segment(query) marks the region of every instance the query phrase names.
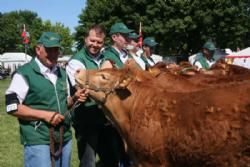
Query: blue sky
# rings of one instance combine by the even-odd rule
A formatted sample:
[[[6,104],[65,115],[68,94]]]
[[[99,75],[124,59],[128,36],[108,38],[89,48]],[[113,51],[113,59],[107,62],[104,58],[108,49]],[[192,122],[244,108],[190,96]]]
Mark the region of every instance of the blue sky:
[[[4,13],[17,10],[29,10],[37,13],[39,17],[41,17],[43,21],[48,20],[50,20],[54,25],[57,21],[61,23],[65,26],[70,28],[71,32],[73,32],[75,27],[78,25],[79,18],[78,16],[82,13],[82,9],[84,9],[86,0],[0,0],[0,10],[3,14]]]

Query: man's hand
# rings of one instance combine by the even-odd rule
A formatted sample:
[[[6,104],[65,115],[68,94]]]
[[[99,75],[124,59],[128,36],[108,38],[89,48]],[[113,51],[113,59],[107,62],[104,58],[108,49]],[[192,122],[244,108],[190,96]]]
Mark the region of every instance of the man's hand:
[[[85,88],[78,88],[73,97],[74,97],[73,100],[73,101],[84,102],[85,102],[88,96],[89,91]]]
[[[83,88],[77,87],[76,90],[75,94],[67,99],[68,104],[68,108],[71,108],[75,102],[81,102],[81,103],[86,101],[86,100],[88,96],[89,91],[85,88]]]
[[[64,116],[57,112],[46,112],[45,121],[53,126],[57,126],[58,125],[62,122],[64,121]]]
[[[114,66],[114,65],[111,61],[107,60],[103,62],[100,69],[113,68]]]

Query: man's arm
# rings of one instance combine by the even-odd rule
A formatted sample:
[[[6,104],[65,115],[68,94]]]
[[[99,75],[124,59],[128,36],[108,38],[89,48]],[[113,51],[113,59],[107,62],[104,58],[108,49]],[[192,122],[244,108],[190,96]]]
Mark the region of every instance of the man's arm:
[[[21,104],[19,104],[16,112],[12,112],[11,115],[12,115],[25,120],[31,120],[29,121],[36,120],[40,120],[48,123],[54,126],[58,125],[59,124],[63,121],[64,121],[64,116],[57,112],[53,112],[44,110],[41,110],[33,109],[25,105]]]
[[[15,74],[14,74],[13,78],[9,87],[6,91],[6,109],[7,113],[17,117],[21,119],[28,120],[41,120],[51,124],[55,126],[64,120],[64,116],[63,116],[57,112],[54,112],[42,110],[33,109],[27,106],[22,104],[23,100],[24,100],[29,89],[29,87],[26,81],[23,77],[23,76],[17,73]]]
[[[70,108],[77,102],[82,102],[86,101],[88,95],[88,91],[85,89],[76,88],[75,77],[74,78],[75,72],[79,69],[86,69],[86,67],[80,61],[76,60],[73,59],[72,61],[71,59],[66,67],[67,77],[68,75],[69,79],[67,83],[68,85],[68,90],[71,89],[70,86],[75,87],[76,92],[74,92],[74,94],[72,96],[68,96],[67,100],[68,108]],[[69,95],[72,93],[72,92],[69,92]]]
[[[66,71],[69,78],[69,82],[70,81],[72,86],[75,86],[75,76],[74,78],[75,72],[79,69],[86,69],[86,68],[80,61],[72,59],[72,60],[69,61],[66,67]]]

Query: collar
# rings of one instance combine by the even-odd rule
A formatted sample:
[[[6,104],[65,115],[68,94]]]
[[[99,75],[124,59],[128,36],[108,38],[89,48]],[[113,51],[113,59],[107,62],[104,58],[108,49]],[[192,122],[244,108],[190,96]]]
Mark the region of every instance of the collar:
[[[124,49],[120,49],[116,48],[118,47],[112,46],[118,53],[121,57],[122,56],[126,57],[127,53]]]
[[[35,60],[40,70],[40,71],[42,74],[50,72],[48,73],[55,73],[57,70],[57,65],[53,66],[52,69],[49,68],[43,65],[40,60],[36,57]]]
[[[100,53],[96,55],[93,55],[89,53],[89,55],[93,60],[98,61],[101,59],[101,54]]]

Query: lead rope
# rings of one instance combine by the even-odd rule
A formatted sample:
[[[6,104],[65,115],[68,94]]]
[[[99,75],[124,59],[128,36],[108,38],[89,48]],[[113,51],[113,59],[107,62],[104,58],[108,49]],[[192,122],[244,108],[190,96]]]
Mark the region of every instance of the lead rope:
[[[63,136],[64,128],[63,123],[60,127],[59,131],[60,137],[58,142],[54,136],[54,127],[50,127],[50,150],[51,162],[51,166],[54,167],[55,167],[55,158],[60,158],[60,167],[62,166],[62,154],[63,140]],[[55,153],[55,144],[58,144],[59,142],[59,147],[57,151]]]
[[[56,158],[60,156],[60,167],[62,167],[62,153],[63,139],[64,127],[62,123],[60,126],[59,132],[60,136],[59,142],[58,142],[54,136],[54,128],[52,125],[49,130],[50,140],[50,151],[51,163],[51,167],[55,167],[55,158]],[[65,117],[70,115],[70,114],[74,109],[80,105],[80,104],[77,100],[72,107],[71,109],[64,113],[64,115]],[[59,149],[58,149],[56,153],[55,151],[55,144],[56,144],[59,143]],[[54,116],[52,116],[52,118],[57,114],[56,112]]]

